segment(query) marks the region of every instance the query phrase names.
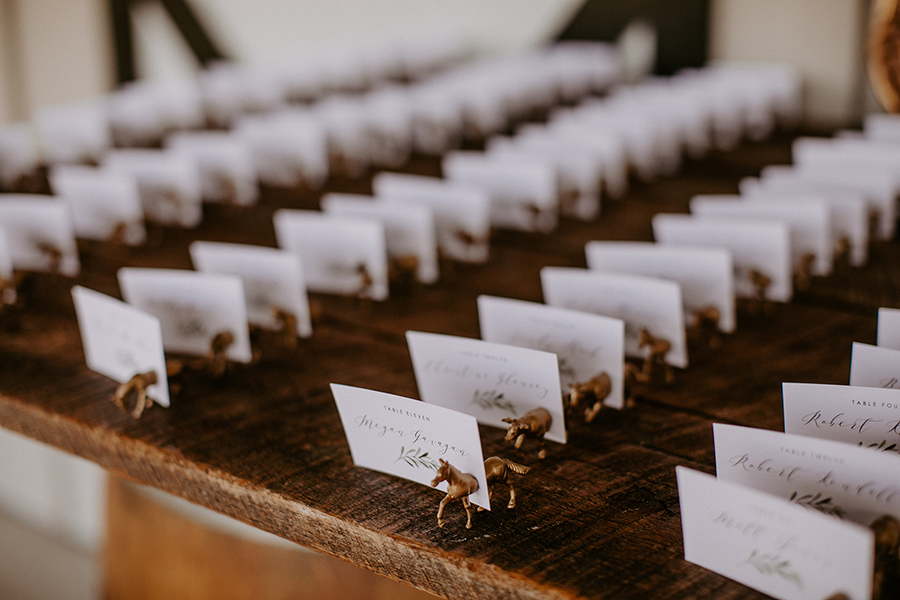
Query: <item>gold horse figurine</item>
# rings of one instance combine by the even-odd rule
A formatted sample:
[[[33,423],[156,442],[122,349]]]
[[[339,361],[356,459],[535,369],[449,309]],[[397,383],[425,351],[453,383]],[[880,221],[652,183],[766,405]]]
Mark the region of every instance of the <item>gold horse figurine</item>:
[[[552,417],[546,409],[540,407],[527,412],[521,417],[514,419],[503,417],[502,421],[509,424],[505,438],[507,442],[515,441],[514,447],[519,450],[526,438],[533,437],[540,441],[541,447],[538,457],[543,460],[546,456],[544,436],[552,425]]]
[[[660,367],[664,369],[665,375],[665,382],[671,384],[674,380],[674,373],[671,366],[667,363],[665,358],[671,347],[671,343],[663,338],[653,336],[646,328],[640,330],[639,341],[639,348],[649,347],[649,351],[647,357],[644,362],[642,371],[637,378],[643,382],[648,382],[652,381],[654,375]]]
[[[126,399],[130,396],[133,391],[136,395],[136,401],[132,413],[133,418],[137,419],[141,416],[144,410],[152,405],[152,400],[147,394],[147,388],[158,383],[158,377],[155,371],[150,371],[134,375],[130,380],[118,386],[113,395],[112,400],[123,412],[127,411],[126,404]]]
[[[571,384],[571,390],[569,396],[569,408],[576,409],[581,401],[586,398],[594,400],[594,404],[585,409],[585,422],[590,423],[596,416],[603,407],[603,402],[607,396],[611,393],[612,388],[611,379],[607,373],[602,372],[585,382]]]
[[[488,491],[489,502],[492,499],[495,483],[503,483],[508,486],[510,493],[510,497],[507,508],[512,510],[516,505],[516,493],[511,481],[509,479],[509,473],[512,472],[522,475],[526,474],[531,470],[530,467],[524,466],[501,457],[490,457],[484,461]],[[479,512],[487,509],[479,507]]]
[[[453,500],[461,499],[467,514],[466,528],[471,530],[473,513],[468,496],[478,490],[479,486],[477,479],[471,474],[462,472],[443,459],[439,459],[440,464],[435,477],[431,483],[432,487],[443,481],[448,481],[447,494],[440,502],[437,516],[438,526],[442,528],[445,524],[443,513],[446,505]]]

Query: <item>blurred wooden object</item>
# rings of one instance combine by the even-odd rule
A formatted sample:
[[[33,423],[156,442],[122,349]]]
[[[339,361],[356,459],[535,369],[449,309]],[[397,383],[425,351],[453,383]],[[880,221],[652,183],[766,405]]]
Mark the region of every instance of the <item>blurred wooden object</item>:
[[[875,96],[887,112],[895,113],[900,112],[900,13],[898,13],[898,0],[873,0],[871,8],[870,22],[868,34],[868,56],[867,63],[869,80]]]

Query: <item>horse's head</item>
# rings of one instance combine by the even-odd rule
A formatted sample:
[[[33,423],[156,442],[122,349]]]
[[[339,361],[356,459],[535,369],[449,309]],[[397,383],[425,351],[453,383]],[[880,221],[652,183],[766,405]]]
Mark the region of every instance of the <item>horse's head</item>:
[[[642,328],[640,331],[638,340],[639,348],[643,348],[654,343],[655,339],[646,328]]]
[[[530,431],[530,425],[519,421],[520,420],[509,418],[503,418],[502,421],[509,424],[505,438],[506,442],[512,441],[522,433],[526,433]]]
[[[431,483],[431,486],[434,487],[439,483],[444,480],[448,480],[450,475],[450,464],[442,459],[439,459],[439,463],[440,463],[435,476]]]

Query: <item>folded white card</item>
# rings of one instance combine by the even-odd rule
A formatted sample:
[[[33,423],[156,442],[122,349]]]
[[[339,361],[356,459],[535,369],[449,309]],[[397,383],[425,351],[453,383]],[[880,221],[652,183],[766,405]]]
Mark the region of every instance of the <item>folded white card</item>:
[[[900,350],[854,342],[852,346],[851,360],[850,385],[868,387],[900,389]]]
[[[900,485],[896,482],[900,464],[896,457],[843,443],[767,430],[716,423],[713,427],[717,478],[778,496],[809,509],[851,520],[866,526],[883,514],[900,518]]]
[[[112,172],[80,165],[56,165],[50,170],[49,179],[54,193],[66,201],[71,211],[76,236],[87,239],[106,240],[113,238],[132,246],[143,244],[146,238],[141,201],[136,179],[125,173]]]
[[[507,425],[501,419],[521,417],[530,410],[544,407],[552,416],[552,424],[545,437],[549,440],[566,443],[566,432],[557,357],[553,354],[536,350],[447,335],[408,331],[406,335],[419,391],[423,401],[454,409],[475,416],[480,423],[505,429]]]
[[[775,199],[759,199],[751,202],[743,201],[741,196],[727,195],[700,195],[692,198],[690,204],[691,213],[696,215],[728,218],[776,220],[786,223],[790,231],[791,241],[792,264],[796,267],[801,261],[804,255],[811,254],[816,258],[811,268],[813,274],[825,276],[831,273],[833,264],[834,244],[831,221],[832,217],[830,208],[824,201],[813,199],[786,202]]]
[[[160,405],[168,407],[170,402],[161,326],[158,318],[123,302],[95,291],[79,286],[74,286],[72,292],[87,365],[90,369],[121,383],[127,382],[134,376],[152,371],[156,374],[157,383],[147,387],[147,395]]]
[[[435,178],[397,173],[380,172],[374,177],[372,183],[375,196],[390,202],[403,202],[409,204],[421,204],[433,210],[438,244],[443,255],[451,259],[463,262],[481,263],[487,261],[489,254],[490,222],[490,197],[484,190]]]
[[[878,309],[877,332],[877,346],[900,350],[900,309],[882,307]]]
[[[146,219],[167,225],[174,225],[191,228],[199,225],[202,219],[202,191],[199,167],[195,161],[189,157],[157,150],[143,149],[122,149],[108,153],[103,160],[103,168],[132,175],[137,181],[143,208]]]
[[[288,187],[304,184],[315,189],[322,185],[328,176],[329,171],[327,134],[322,124],[308,114],[290,111],[264,116],[255,115],[240,119],[233,133],[248,145],[254,158],[254,166],[261,182],[267,185]]]
[[[202,196],[205,201],[246,206],[255,204],[259,196],[256,170],[249,144],[238,136],[231,133],[219,131],[193,131],[176,133],[166,139],[166,148],[177,154],[182,154],[194,160],[199,167],[201,182]]]
[[[24,194],[2,194],[0,198],[0,227],[5,229],[13,264],[16,269],[30,271],[48,271],[58,268],[59,272],[68,276],[76,276],[80,271],[80,265],[70,210],[65,201],[58,197]]]
[[[283,250],[249,245],[198,241],[191,244],[189,248],[192,260],[198,271],[238,276],[242,280],[249,322],[274,330],[279,324],[272,310],[278,308],[289,312],[297,318],[297,335],[308,338],[312,333],[311,319],[301,261],[296,254]]]
[[[585,249],[588,269],[615,272],[669,279],[680,284],[683,298],[686,317],[689,321],[696,312],[711,307],[717,308],[720,314],[719,327],[724,332],[734,332],[736,325],[733,266],[730,252],[723,248],[716,248],[655,244],[647,242],[617,242],[593,241],[587,243]]]
[[[438,281],[439,273],[434,218],[433,212],[425,206],[386,202],[369,196],[353,194],[340,194],[330,193],[324,195],[321,201],[322,208],[326,213],[349,218],[370,219],[384,223],[387,254],[393,259],[412,257],[417,259],[416,276],[420,282],[428,284]]]
[[[900,390],[853,386],[818,384],[782,383],[785,433],[802,435],[858,445],[887,452],[900,452]]]
[[[561,385],[563,394],[568,393],[572,384],[584,382],[601,373],[605,373],[610,377],[611,389],[603,404],[620,410],[624,404],[624,337],[625,325],[623,320],[530,302],[489,296],[478,296],[479,320],[482,340],[490,342],[534,349],[557,354]]]
[[[623,320],[625,324],[625,355],[644,358],[646,352],[639,347],[640,331],[645,328],[653,336],[667,340],[672,347],[665,357],[668,364],[686,369],[688,363],[683,304],[679,283],[663,279],[574,268],[547,267],[541,270],[542,287],[545,300],[549,305],[601,315]]]
[[[729,219],[676,214],[657,214],[652,220],[654,236],[659,243],[666,244],[698,245],[725,248],[731,252],[733,261],[735,292],[738,297],[756,297],[756,289],[751,279],[751,272],[756,271],[770,278],[771,282],[766,291],[766,299],[787,303],[792,298],[793,276],[790,248],[790,234],[786,224],[775,221],[754,221],[743,219]]]
[[[102,101],[93,100],[83,103],[41,108],[34,120],[42,153],[48,164],[98,162],[111,146],[112,142],[106,107]]]
[[[491,224],[498,228],[545,232],[551,232],[556,228],[558,213],[558,191],[556,171],[548,164],[538,161],[530,161],[524,158],[495,156],[473,151],[451,151],[443,156],[442,165],[444,176],[451,181],[484,189],[491,197]]]
[[[872,592],[874,564],[874,534],[867,528],[804,509],[777,497],[723,481],[704,473],[679,466],[676,471],[684,544],[685,560],[706,568],[781,600],[822,600],[840,591],[853,600],[870,600]]]
[[[475,476],[479,483],[478,490],[468,497],[476,505],[491,510],[479,432],[476,417],[439,406],[403,397],[371,390],[332,383],[331,387],[354,463],[358,466],[385,473],[430,486],[442,459],[463,472]],[[437,488],[446,492],[448,483],[443,481]]]
[[[5,304],[11,304],[15,302],[17,296],[12,255],[10,250],[8,237],[4,228],[0,225],[0,305]]]
[[[215,336],[224,331],[234,335],[234,341],[227,351],[227,358],[239,362],[248,362],[252,360],[246,308],[241,280],[235,276],[168,269],[121,268],[118,273],[119,284],[126,302],[159,318],[162,328],[163,341],[166,349],[175,352],[202,356],[207,354]]]
[[[279,247],[300,255],[308,288],[315,292],[358,295],[378,300],[386,300],[389,294],[388,279],[388,264],[383,223],[374,220],[354,219],[328,215],[317,211],[282,209],[274,213],[274,224]]]

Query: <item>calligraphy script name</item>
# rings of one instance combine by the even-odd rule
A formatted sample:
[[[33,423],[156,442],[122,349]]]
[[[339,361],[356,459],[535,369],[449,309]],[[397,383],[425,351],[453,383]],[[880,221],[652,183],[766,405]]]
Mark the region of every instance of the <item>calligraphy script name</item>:
[[[415,444],[429,445],[438,449],[439,455],[453,454],[463,457],[468,457],[469,453],[453,444],[431,437],[419,429],[413,430],[382,423],[364,414],[354,419],[355,424],[362,429],[374,432],[377,437],[395,436],[400,439],[409,440]]]

